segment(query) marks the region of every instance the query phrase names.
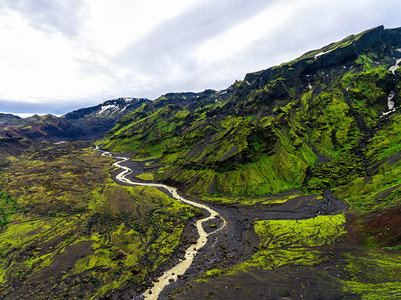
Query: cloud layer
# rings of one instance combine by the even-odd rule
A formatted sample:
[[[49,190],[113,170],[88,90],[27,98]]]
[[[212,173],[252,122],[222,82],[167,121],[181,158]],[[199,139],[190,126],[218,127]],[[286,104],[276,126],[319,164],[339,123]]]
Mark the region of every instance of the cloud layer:
[[[220,1],[202,0],[146,0],[78,0],[64,1],[42,0],[5,0],[0,3],[0,35],[2,39],[0,50],[0,111],[62,114],[73,109],[94,105],[108,99],[126,96],[155,98],[167,92],[184,91],[199,91],[210,88],[219,90],[244,77],[246,73],[267,68],[295,58],[312,49],[318,48],[347,36],[382,24],[386,27],[401,27],[397,12],[401,11],[401,2],[393,0],[376,1],[370,0],[357,1],[333,0],[322,1],[308,0],[267,1],[263,0],[224,0]]]

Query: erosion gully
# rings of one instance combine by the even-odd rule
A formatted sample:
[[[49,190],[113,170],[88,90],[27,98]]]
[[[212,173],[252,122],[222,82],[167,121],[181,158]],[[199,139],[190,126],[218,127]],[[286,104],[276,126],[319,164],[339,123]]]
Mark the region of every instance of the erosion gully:
[[[105,156],[109,156],[118,160],[114,165],[122,170],[112,176],[118,184],[130,186],[134,185],[155,187],[166,193],[177,200],[203,210],[207,212],[203,218],[196,221],[194,225],[197,233],[196,243],[191,243],[186,250],[179,253],[171,267],[153,280],[152,286],[134,299],[165,299],[174,291],[178,289],[194,277],[212,268],[223,268],[231,266],[247,259],[255,253],[255,248],[260,242],[253,229],[253,219],[261,219],[279,220],[290,219],[302,219],[314,217],[321,214],[332,214],[333,212],[347,210],[347,205],[334,197],[330,190],[324,192],[323,198],[318,200],[312,195],[305,195],[290,199],[286,203],[278,205],[264,205],[258,204],[247,206],[220,206],[202,203],[188,197],[183,198],[175,188],[163,184],[146,182],[136,179],[134,170],[141,167],[141,163],[131,161],[128,157],[114,156],[110,152],[103,151],[96,147],[95,149]],[[209,227],[211,223],[217,224],[216,228]]]

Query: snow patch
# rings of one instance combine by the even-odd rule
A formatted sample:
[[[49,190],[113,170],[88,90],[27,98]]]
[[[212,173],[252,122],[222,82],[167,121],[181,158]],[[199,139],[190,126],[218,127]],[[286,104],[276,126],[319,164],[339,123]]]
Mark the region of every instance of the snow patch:
[[[329,52],[325,52],[323,51],[314,56],[315,59],[319,57],[320,56],[324,55]]]
[[[124,102],[130,102],[135,98],[122,98],[126,101]]]
[[[397,48],[399,49],[396,49],[396,51],[401,52],[401,48]]]
[[[251,84],[247,81],[246,80],[247,85],[249,85]]]
[[[98,114],[98,115],[103,113],[107,110],[109,109],[116,108],[116,105],[104,105],[106,106],[102,106],[97,114]]]
[[[308,87],[311,91],[313,87],[312,84],[309,83]]]

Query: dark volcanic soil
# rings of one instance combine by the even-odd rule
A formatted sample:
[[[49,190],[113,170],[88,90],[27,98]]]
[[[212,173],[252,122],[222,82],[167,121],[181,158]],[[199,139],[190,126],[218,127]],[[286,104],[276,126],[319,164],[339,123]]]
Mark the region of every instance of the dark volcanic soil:
[[[299,196],[279,205],[262,205],[258,204],[250,206],[224,206],[208,205],[219,213],[227,222],[227,226],[222,230],[209,236],[209,242],[200,250],[193,263],[186,273],[176,281],[167,286],[161,294],[159,299],[164,299],[174,295],[180,299],[204,299],[207,290],[211,290],[210,296],[215,296],[219,299],[261,299],[261,292],[268,299],[277,299],[295,294],[288,291],[299,290],[303,279],[298,278],[308,278],[309,282],[315,282],[312,277],[318,280],[322,279],[320,275],[316,274],[311,277],[309,268],[303,267],[296,270],[280,268],[280,276],[276,270],[255,272],[251,281],[248,274],[244,274],[236,279],[237,283],[225,282],[225,277],[202,284],[197,283],[193,289],[191,281],[208,270],[215,268],[223,268],[232,266],[249,258],[255,251],[260,242],[253,229],[253,220],[262,219],[282,220],[287,218],[292,220],[310,218],[322,214],[328,214],[348,210],[347,204],[335,198],[330,190],[326,190],[321,199],[316,199],[316,195]],[[163,270],[156,271],[153,276],[161,275],[163,271],[175,264],[188,246],[187,242],[192,238],[196,238],[192,226],[187,226],[185,234],[176,252],[176,258],[163,266]],[[132,181],[145,182],[134,177],[145,171],[145,162],[136,162],[128,161],[123,163],[135,171],[127,177]],[[205,231],[210,232],[218,229],[221,222],[214,220],[204,224]],[[274,282],[275,278],[281,278],[281,284],[277,285],[266,293],[266,280]],[[117,291],[111,299],[127,299],[127,291]],[[116,181],[115,176],[121,172],[118,170],[113,173],[113,179],[119,184],[126,184]],[[188,200],[198,201],[190,197],[185,196]],[[176,295],[177,290],[186,292]],[[248,291],[254,289],[255,293]],[[258,280],[259,276],[264,280]],[[297,295],[301,295],[301,291]]]
[[[343,271],[345,264],[340,261],[333,263],[327,261],[316,266],[283,266],[273,270],[255,269],[245,272],[241,272],[233,276],[221,276],[210,279],[206,282],[197,282],[186,286],[180,290],[180,292],[174,295],[174,299],[185,299],[198,300],[207,298],[218,299],[279,299],[283,300],[294,299],[345,299],[348,294],[341,291],[341,286],[332,278],[347,278],[349,274]],[[360,297],[353,295],[350,299],[359,299]]]
[[[365,234],[369,234],[370,237],[374,239],[375,243],[379,246],[390,247],[395,246],[400,244],[401,240],[401,206],[398,206],[384,210],[370,213],[361,217],[359,223],[360,227]]]

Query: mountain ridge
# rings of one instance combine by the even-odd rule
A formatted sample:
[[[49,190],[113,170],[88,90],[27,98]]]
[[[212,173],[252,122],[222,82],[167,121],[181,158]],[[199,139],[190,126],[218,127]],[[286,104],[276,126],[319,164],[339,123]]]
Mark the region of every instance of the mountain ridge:
[[[221,193],[225,195],[244,194],[250,195],[284,191],[293,188],[319,189],[350,180],[360,173],[364,159],[358,149],[368,133],[372,133],[381,121],[379,116],[388,111],[388,99],[390,92],[394,90],[394,103],[400,103],[399,71],[392,73],[389,69],[400,55],[398,50],[401,46],[400,29],[385,29],[381,26],[349,37],[320,49],[308,52],[296,60],[265,70],[247,74],[243,81],[238,81],[225,90],[209,94],[204,105],[191,110],[186,105],[166,106],[161,110],[146,111],[146,117],[138,110],[124,117],[98,144],[110,150],[122,152],[130,152],[137,157],[158,157],[157,163],[165,166],[156,175],[157,179],[198,194],[209,195]],[[330,182],[313,183],[312,179],[330,164],[334,164],[335,174],[327,174]],[[354,162],[347,166],[337,166],[347,154]],[[238,185],[242,178],[246,178],[245,188]],[[232,182],[223,178],[235,176]],[[162,97],[152,103],[158,103]],[[146,127],[148,133],[142,132]]]
[[[397,299],[400,293],[401,249],[401,94],[401,30],[377,27],[307,53],[295,60],[261,71],[250,73],[224,90],[165,94],[154,100],[124,98],[107,101],[95,107],[78,110],[66,116],[35,116],[27,120],[4,116],[9,124],[20,124],[1,127],[0,150],[0,268],[0,291],[4,299],[69,298],[130,299],[149,295],[149,289],[174,266],[189,258],[194,260],[185,273],[170,274],[159,298],[200,299],[214,297],[224,299],[345,298]],[[175,187],[183,198],[201,202],[218,213],[203,215],[209,220],[199,227],[201,211],[171,198],[180,199],[170,186]],[[63,139],[94,138],[119,118],[118,123],[94,144],[114,152],[94,151],[92,142],[59,142]],[[188,248],[193,249],[202,231],[212,235],[195,257],[184,254]],[[128,102],[134,104],[130,113],[126,107]]]
[[[46,116],[12,120],[12,126],[2,125],[2,142],[4,146],[13,139],[17,141],[27,139],[57,142],[67,140],[94,140],[106,134],[97,144],[109,150],[132,153],[136,157],[158,158],[155,164],[165,166],[155,175],[158,180],[187,189],[197,194],[209,195],[260,194],[283,191],[293,188],[319,189],[340,184],[354,177],[369,166],[362,151],[388,115],[396,110],[395,104],[400,102],[400,85],[398,65],[401,54],[401,28],[386,29],[381,25],[318,49],[307,52],[295,60],[263,70],[246,74],[243,81],[237,81],[226,89],[220,91],[208,90],[198,93],[186,92],[165,94],[152,101],[142,98],[120,98],[106,101],[96,106],[80,109],[59,117]],[[331,182],[313,184],[313,178],[329,165],[336,170],[327,180]],[[333,166],[341,162],[342,152],[352,158],[354,167],[349,166],[345,168]],[[251,178],[248,182],[260,182],[241,189],[236,182],[242,178]],[[223,180],[226,171],[236,174],[234,182],[228,183]],[[340,120],[345,124],[334,124],[331,119]],[[322,104],[329,108],[318,108]],[[190,175],[196,171],[198,176]]]
[[[4,115],[0,115],[0,120],[6,120],[0,123],[1,128],[0,137],[17,140],[28,139],[35,141],[45,140],[51,142],[86,140],[96,140],[113,127],[119,118],[132,111],[149,100],[142,98],[117,98],[119,99],[108,100],[102,103],[92,107],[79,109],[68,113],[60,117],[57,117],[50,114],[42,116],[35,115],[27,118],[21,118],[10,114]]]

